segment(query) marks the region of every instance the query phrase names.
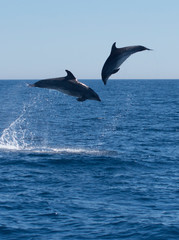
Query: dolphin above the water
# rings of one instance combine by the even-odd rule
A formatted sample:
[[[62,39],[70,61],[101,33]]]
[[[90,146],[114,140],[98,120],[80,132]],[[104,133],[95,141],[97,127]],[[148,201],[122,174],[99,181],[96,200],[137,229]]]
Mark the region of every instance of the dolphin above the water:
[[[65,71],[67,72],[67,76],[58,78],[47,79],[38,81],[36,83],[28,85],[31,87],[35,87],[52,89],[60,91],[68,95],[70,95],[76,97],[78,101],[84,101],[88,99],[91,100],[101,101],[97,93],[89,87],[86,85],[78,81],[70,71],[66,70]]]
[[[106,85],[108,79],[111,75],[116,73],[118,72],[120,68],[119,67],[129,56],[137,52],[138,52],[146,50],[152,50],[140,45],[134,46],[130,46],[121,48],[117,48],[116,45],[116,41],[112,46],[110,55],[109,56],[104,64],[103,68],[101,73],[102,79],[105,85]]]

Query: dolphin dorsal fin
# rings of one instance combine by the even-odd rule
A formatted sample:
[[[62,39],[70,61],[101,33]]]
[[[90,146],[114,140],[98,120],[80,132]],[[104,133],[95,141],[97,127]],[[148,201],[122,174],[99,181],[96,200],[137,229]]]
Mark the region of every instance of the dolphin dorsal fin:
[[[74,75],[68,70],[64,70],[68,73],[67,74],[66,78],[69,79],[76,79]]]
[[[111,49],[111,54],[115,52],[117,48],[116,46],[116,42],[114,42]]]

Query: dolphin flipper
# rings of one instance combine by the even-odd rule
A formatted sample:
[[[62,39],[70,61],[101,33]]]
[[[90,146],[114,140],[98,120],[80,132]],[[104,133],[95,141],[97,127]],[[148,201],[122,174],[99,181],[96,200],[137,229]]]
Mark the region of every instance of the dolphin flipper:
[[[77,98],[77,100],[78,101],[82,102],[86,100],[86,98],[84,97],[81,97]]]
[[[114,69],[112,72],[112,74],[113,74],[117,73],[120,69],[119,67],[118,69]]]

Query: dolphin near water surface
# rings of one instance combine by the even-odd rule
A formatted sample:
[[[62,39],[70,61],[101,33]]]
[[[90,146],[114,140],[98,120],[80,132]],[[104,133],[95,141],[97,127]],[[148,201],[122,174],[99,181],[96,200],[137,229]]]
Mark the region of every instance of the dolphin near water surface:
[[[116,41],[112,46],[110,55],[109,56],[105,62],[103,66],[101,74],[104,84],[106,85],[108,79],[111,75],[116,73],[118,72],[120,68],[119,67],[128,57],[135,53],[146,50],[152,50],[150,49],[140,45],[134,46],[130,46],[121,48],[117,48],[116,45]]]
[[[86,85],[78,81],[70,71],[66,70],[65,71],[67,72],[67,76],[63,77],[47,79],[38,81],[37,82],[33,84],[29,84],[30,87],[35,87],[51,89],[57,90],[69,95],[76,97],[78,101],[84,101],[88,99],[91,100],[101,101],[97,93],[89,87]]]

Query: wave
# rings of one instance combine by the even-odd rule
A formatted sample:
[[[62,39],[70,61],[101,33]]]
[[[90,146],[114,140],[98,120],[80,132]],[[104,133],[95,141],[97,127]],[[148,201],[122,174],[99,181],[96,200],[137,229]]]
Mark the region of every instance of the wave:
[[[37,148],[33,147],[29,147],[23,148],[15,145],[5,144],[0,144],[0,150],[6,151],[17,152],[29,153],[42,154],[71,154],[84,155],[88,155],[103,156],[116,155],[117,153],[116,151],[104,150],[96,150],[85,148],[77,148],[61,147],[63,148],[58,147],[54,148],[55,147],[39,147]]]

